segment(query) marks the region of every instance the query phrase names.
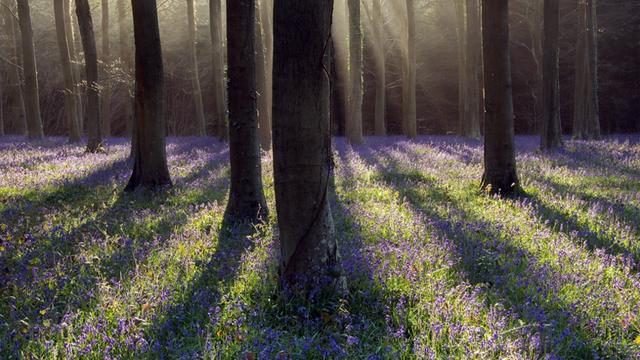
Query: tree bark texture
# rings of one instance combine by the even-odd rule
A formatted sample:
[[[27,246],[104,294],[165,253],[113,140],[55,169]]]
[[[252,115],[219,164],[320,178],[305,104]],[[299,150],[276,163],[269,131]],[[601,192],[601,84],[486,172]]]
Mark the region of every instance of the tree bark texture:
[[[560,25],[559,10],[559,0],[544,0],[544,32],[543,55],[543,121],[541,129],[541,150],[551,150],[562,146],[562,137],[560,113],[559,60],[559,29]]]

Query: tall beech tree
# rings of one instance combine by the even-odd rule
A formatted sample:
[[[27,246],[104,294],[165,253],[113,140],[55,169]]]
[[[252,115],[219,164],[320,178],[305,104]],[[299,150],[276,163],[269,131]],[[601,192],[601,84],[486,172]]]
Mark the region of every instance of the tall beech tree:
[[[403,127],[404,135],[409,138],[413,138],[417,137],[417,124],[416,101],[416,71],[417,66],[416,61],[415,38],[416,27],[415,20],[415,9],[414,0],[406,0],[407,22],[408,31],[407,32],[407,55],[404,64],[403,99]]]
[[[81,135],[78,120],[77,103],[77,98],[74,91],[75,85],[74,81],[73,70],[70,59],[69,44],[66,31],[65,22],[65,15],[64,0],[54,0],[54,12],[57,40],[60,56],[64,86],[65,108],[65,113],[67,122],[69,141],[73,143],[81,141]]]
[[[321,277],[331,279],[341,289],[345,288],[338,271],[339,257],[335,231],[328,198],[331,167],[331,139],[329,129],[329,80],[325,69],[329,68],[326,55],[330,35],[333,0],[274,0],[274,89],[273,138],[275,191],[281,249],[281,276],[286,283],[295,284],[311,277]]]
[[[459,93],[459,119],[458,129],[461,136],[472,138],[480,138],[481,94],[482,61],[481,32],[479,5],[479,0],[460,0],[456,1],[458,24],[458,37]]]
[[[349,88],[349,101],[348,105],[349,109],[347,115],[345,128],[347,141],[352,144],[363,144],[363,138],[362,109],[363,101],[363,73],[364,69],[363,56],[363,41],[361,21],[361,0],[348,0],[349,22],[349,69],[350,73]]]
[[[386,111],[386,60],[385,45],[384,18],[382,12],[382,0],[372,0],[372,23],[375,42],[376,53],[375,60],[375,110],[374,131],[376,136],[382,136],[386,135],[386,125],[385,121]]]
[[[71,0],[63,0],[65,33],[67,38],[67,43],[69,51],[72,68],[73,82],[74,83],[73,92],[76,98],[77,116],[80,134],[82,134],[84,125],[83,123],[85,118],[83,102],[83,93],[82,88],[80,85],[81,79],[82,65],[79,60],[80,56],[76,44],[76,38],[73,25],[73,18],[75,18],[71,4]]]
[[[39,89],[38,85],[36,60],[29,2],[28,0],[17,0],[17,6],[20,30],[22,41],[22,55],[25,87],[24,90],[24,95],[27,125],[27,134],[30,139],[41,139],[44,137],[39,98]]]
[[[120,60],[124,69],[127,74],[131,73],[133,60],[132,59],[131,48],[132,50],[130,35],[130,18],[127,14],[127,10],[125,0],[117,0],[118,28],[118,36],[119,54]],[[130,101],[131,86],[125,83],[123,86],[123,90],[126,100],[124,107],[124,112],[123,116],[125,120],[125,124],[127,133],[132,139],[136,138],[132,135],[133,131],[133,123],[132,114],[134,106],[133,101]],[[132,148],[135,146],[133,143]],[[131,154],[133,157],[133,152]]]
[[[511,72],[509,42],[509,0],[483,0],[482,5],[484,70],[485,98],[485,109],[484,174],[482,180],[482,188],[493,194],[510,195],[520,190],[516,167]]]
[[[156,0],[132,0],[132,5],[135,45],[135,74],[136,82],[135,105],[135,129],[134,133],[136,146],[132,148],[134,155],[133,173],[124,191],[132,191],[139,188],[155,189],[171,185],[171,181],[166,158],[166,127],[164,107],[164,76],[160,36],[158,23],[157,6]]]
[[[573,126],[573,137],[580,139],[600,139],[599,103],[598,94],[598,74],[596,0],[579,0],[577,11],[578,21],[575,70],[575,92]]]
[[[26,135],[27,131],[26,116],[26,112],[23,94],[24,90],[23,83],[21,79],[21,48],[17,34],[19,32],[18,23],[14,17],[15,1],[6,0],[2,0],[2,8],[0,8],[4,18],[5,32],[8,37],[11,56],[10,55],[11,65],[7,67],[6,83],[4,91],[7,101],[5,108],[7,118],[13,119],[14,129],[15,134]]]
[[[110,108],[111,104],[111,82],[109,79],[108,71],[111,61],[110,30],[109,0],[101,0],[102,17],[101,18],[102,42],[102,72],[101,103],[101,108],[100,112],[101,120],[101,131],[103,135],[107,137],[111,135],[111,112]]]
[[[255,0],[227,0],[227,14],[229,93],[229,133],[231,176],[229,200],[225,215],[225,219],[232,222],[245,221],[255,223],[266,216],[267,212],[266,200],[263,191],[260,147],[259,142],[256,95],[255,32],[255,17],[256,11]]]
[[[554,149],[562,146],[562,137],[560,113],[559,68],[559,30],[560,26],[559,7],[559,0],[544,0],[544,25],[543,56],[543,121],[541,129],[541,150],[547,150]]]
[[[190,72],[191,78],[193,97],[195,108],[195,118],[196,134],[199,136],[206,136],[206,122],[199,75],[199,69],[196,45],[197,37],[197,24],[196,24],[194,0],[187,0],[187,13],[188,35],[188,52],[190,56],[191,64]]]
[[[258,21],[255,27],[256,35],[256,66],[257,86],[258,96],[257,100],[260,142],[262,149],[266,151],[271,150],[271,146],[272,140],[271,136],[272,110],[272,77],[273,55],[273,40],[272,19],[273,9],[271,0],[261,0],[257,2]]]
[[[84,53],[87,84],[87,105],[86,109],[87,115],[87,131],[88,137],[87,152],[97,152],[102,150],[103,145],[100,112],[100,87],[99,83],[97,55],[90,5],[87,0],[76,0],[76,12]]]
[[[214,116],[213,121],[214,135],[223,140],[228,139],[228,132],[227,125],[228,121],[227,110],[227,95],[225,69],[225,62],[223,22],[222,0],[209,0],[210,20],[210,28],[212,47],[213,93],[214,103]]]

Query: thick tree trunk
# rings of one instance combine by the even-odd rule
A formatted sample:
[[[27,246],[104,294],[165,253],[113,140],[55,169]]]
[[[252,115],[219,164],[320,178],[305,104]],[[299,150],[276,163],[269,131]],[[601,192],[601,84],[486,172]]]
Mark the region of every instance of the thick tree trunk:
[[[102,131],[103,136],[107,137],[111,135],[111,113],[110,108],[111,104],[111,83],[109,79],[108,68],[111,62],[110,36],[109,11],[109,0],[101,0],[102,10],[102,17],[101,21],[102,29],[102,60],[103,64],[102,75],[103,80],[101,90],[101,112],[100,110]]]
[[[327,279],[340,290],[345,290],[343,278],[339,274],[339,257],[334,226],[328,200],[328,195],[331,167],[331,139],[329,131],[329,85],[326,70],[328,64],[323,64],[331,29],[331,16],[333,1],[301,0],[274,0],[274,124],[273,128],[274,150],[274,177],[281,250],[281,275],[284,283],[305,285],[306,280]]]
[[[65,32],[67,36],[67,43],[69,50],[73,79],[73,86],[72,90],[75,97],[77,123],[81,136],[83,132],[84,123],[83,92],[80,83],[82,76],[81,74],[82,70],[82,64],[80,63],[78,51],[76,45],[76,39],[72,19],[74,16],[73,11],[70,5],[70,0],[63,0],[64,12],[64,18]]]
[[[225,64],[224,40],[223,23],[223,17],[221,0],[210,0],[210,27],[212,46],[212,58],[214,97],[214,104],[215,108],[213,121],[214,125],[214,132],[217,137],[222,140],[228,139],[228,132],[227,125],[228,121],[227,112],[227,104]]]
[[[597,39],[596,0],[582,0],[578,2],[578,31],[576,51],[576,61],[574,115],[574,123],[573,134],[574,138],[583,139],[600,139],[599,105],[598,96],[597,51]]]
[[[480,118],[482,111],[481,91],[482,63],[481,30],[479,6],[479,0],[465,0],[466,2],[465,59],[465,90],[464,88],[465,99],[464,112],[465,110],[464,120],[461,127],[461,135],[470,138],[480,138]]]
[[[272,94],[273,38],[272,27],[272,16],[273,10],[271,0],[260,0],[258,6],[259,21],[256,25],[256,68],[258,99],[257,101],[260,138],[261,148],[266,151],[271,150],[271,146],[272,140],[271,136]]]
[[[416,102],[416,65],[415,42],[415,11],[414,0],[406,0],[407,20],[408,31],[407,35],[407,58],[405,62],[404,76],[405,78],[403,82],[404,89],[403,94],[403,128],[405,136],[411,139],[417,137],[417,125]]]
[[[544,0],[544,33],[543,56],[543,121],[541,135],[541,150],[548,150],[558,148],[562,146],[562,137],[559,102],[560,98],[559,89],[559,30],[560,23],[559,12],[559,0]]]
[[[102,150],[103,145],[100,112],[100,105],[97,54],[93,28],[93,23],[88,0],[76,0],[76,11],[84,53],[87,84],[87,129],[88,137],[87,152],[97,152]]]
[[[73,143],[79,142],[81,139],[80,129],[78,125],[77,98],[74,92],[75,87],[67,37],[65,25],[64,0],[54,0],[54,11],[56,31],[58,46],[60,54],[61,63],[64,85],[65,107],[65,111],[67,122],[69,141]]]
[[[132,65],[130,30],[130,24],[128,20],[127,11],[125,0],[117,0],[118,25],[119,47],[119,55],[123,66],[127,74],[131,73]],[[133,99],[130,95],[132,91],[131,87],[125,83],[122,90],[126,100],[124,108],[124,117],[127,136],[131,137],[132,141],[132,149],[135,145],[134,142],[135,136],[133,136],[133,124],[132,111],[135,105]],[[134,157],[135,151],[131,150],[131,157]]]
[[[377,52],[375,70],[376,84],[374,129],[376,136],[386,136],[386,131],[385,117],[386,115],[386,58],[385,49],[384,26],[384,19],[382,13],[382,7],[381,0],[373,0],[372,8],[373,18],[374,36],[376,40]]]
[[[25,88],[25,104],[27,124],[27,134],[30,139],[41,139],[44,137],[39,100],[39,92],[33,34],[31,20],[30,9],[28,0],[17,0],[17,5],[20,29],[22,40],[22,48]]]
[[[349,18],[349,69],[350,73],[349,90],[349,109],[346,120],[346,138],[349,143],[357,145],[363,143],[362,107],[363,101],[363,40],[361,22],[360,0],[348,0]]]
[[[256,83],[254,43],[255,39],[255,0],[227,0],[227,21],[229,72],[229,131],[231,178],[229,200],[225,215],[226,220],[231,222],[246,221],[255,223],[266,217],[267,208],[262,186],[261,157],[259,141],[256,99]]]
[[[17,27],[18,25],[13,15],[13,11],[8,10],[15,8],[15,3],[8,0],[3,0],[2,4],[4,5],[1,10],[4,16],[5,29],[8,36],[11,49],[11,58],[13,65],[8,67],[7,78],[7,83],[8,87],[4,90],[7,95],[7,104],[5,110],[13,120],[14,132],[20,135],[26,135],[27,131],[26,118],[26,113],[23,94],[23,89],[20,68],[22,62],[20,54],[20,46],[17,35],[18,30]]]
[[[483,37],[484,71],[486,95],[485,103],[486,119],[485,123],[484,172],[482,183],[482,188],[494,194],[510,195],[520,190],[516,169],[512,91],[509,44],[509,11],[508,0],[483,0]]]
[[[125,191],[132,191],[138,188],[155,189],[172,185],[167,164],[165,144],[166,128],[164,106],[164,78],[161,45],[159,31],[156,0],[132,0],[132,9],[134,22],[136,91],[135,110],[135,129],[136,144],[135,148],[133,172]]]
[[[206,136],[206,123],[199,76],[199,70],[196,45],[197,38],[197,34],[195,14],[194,0],[187,0],[187,15],[189,44],[189,52],[191,60],[191,78],[195,109],[195,118],[196,136]]]

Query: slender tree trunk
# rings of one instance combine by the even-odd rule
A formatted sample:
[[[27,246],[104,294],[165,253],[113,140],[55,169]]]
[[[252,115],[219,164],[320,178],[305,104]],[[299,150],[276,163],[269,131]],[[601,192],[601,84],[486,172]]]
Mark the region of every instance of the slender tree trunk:
[[[574,125],[573,134],[574,138],[583,139],[600,139],[599,107],[598,94],[597,55],[597,39],[596,0],[582,0],[578,2],[578,39],[576,49],[576,74],[574,110]]]
[[[543,120],[541,136],[541,150],[548,150],[558,148],[562,146],[562,135],[559,102],[559,31],[560,22],[559,13],[559,0],[544,0],[544,28],[543,61]]]
[[[267,208],[262,185],[261,158],[259,142],[256,97],[256,83],[254,42],[255,38],[255,0],[227,0],[227,25],[229,69],[229,139],[230,147],[231,179],[229,200],[225,215],[226,220],[231,222],[246,221],[254,223],[267,216]]]
[[[326,60],[325,54],[330,34],[333,1],[301,0],[275,0],[274,5],[274,139],[274,177],[281,251],[281,275],[284,283],[305,285],[305,280],[328,279],[340,290],[345,290],[345,285],[339,271],[339,256],[336,238],[328,197],[331,167],[331,139],[329,131],[329,85],[327,75],[319,61]]]
[[[465,103],[464,107],[465,115],[461,135],[471,138],[480,138],[480,117],[483,110],[482,107],[481,92],[482,64],[481,30],[479,6],[479,0],[466,0],[466,27],[465,31],[466,35],[465,40],[466,47],[465,52]]]
[[[119,55],[123,66],[127,74],[131,74],[132,67],[130,29],[129,30],[130,24],[128,20],[126,5],[124,0],[117,0],[118,25],[119,45]],[[132,148],[135,146],[133,132],[134,127],[133,124],[132,111],[135,105],[133,99],[130,94],[132,93],[131,88],[128,84],[123,84],[123,89],[126,101],[124,108],[124,116],[127,135],[131,137],[132,141]],[[131,157],[134,157],[135,151],[131,150]]]
[[[346,121],[346,138],[349,143],[357,145],[363,143],[362,107],[363,101],[363,40],[361,22],[360,0],[348,0],[349,18],[349,61],[350,77],[349,86],[350,90],[349,95],[349,110]]]
[[[82,73],[82,67],[76,45],[76,40],[72,18],[74,17],[72,9],[70,5],[70,0],[63,0],[65,32],[67,36],[67,41],[72,69],[73,81],[73,86],[72,90],[75,97],[76,109],[76,117],[80,135],[83,133],[84,112],[83,103],[83,91],[80,83],[82,78],[81,71]]]
[[[222,5],[220,0],[210,0],[210,26],[212,46],[212,60],[213,76],[214,98],[215,111],[213,120],[214,124],[215,134],[219,139],[224,140],[228,139],[228,132],[227,125],[228,121],[227,114],[227,104],[226,83],[224,42]]]
[[[74,90],[74,83],[73,74],[65,25],[64,0],[54,0],[54,11],[57,39],[60,56],[64,84],[65,112],[67,120],[68,133],[70,142],[75,143],[81,140],[80,130],[78,125],[77,100]]]
[[[256,68],[258,99],[258,117],[259,123],[260,141],[262,149],[266,151],[271,150],[271,146],[272,140],[271,135],[272,78],[273,38],[271,21],[273,9],[272,4],[270,0],[260,0],[258,6],[259,21],[256,25]]]
[[[466,87],[468,86],[466,69],[468,60],[467,57],[467,37],[465,17],[466,7],[466,0],[455,0],[456,16],[458,48],[457,56],[458,64],[458,121],[459,135],[466,136],[466,117],[467,112],[465,106],[467,105],[466,92]]]
[[[406,0],[407,18],[408,33],[407,42],[407,58],[405,64],[405,79],[403,83],[404,87],[403,95],[403,129],[406,136],[411,139],[417,137],[417,125],[416,102],[416,69],[415,38],[415,11],[414,0]]]
[[[8,0],[3,0],[4,7],[1,10],[4,15],[4,19],[6,28],[6,32],[9,38],[9,42],[11,49],[11,59],[14,64],[8,68],[7,77],[7,83],[10,89],[5,89],[5,93],[8,93],[8,100],[7,104],[10,109],[10,115],[14,120],[14,132],[20,135],[26,135],[27,131],[26,118],[26,113],[23,94],[24,90],[22,84],[21,73],[20,69],[22,63],[20,53],[20,46],[17,35],[18,29],[18,25],[13,15],[13,11],[8,10],[15,8],[15,3]]]
[[[172,185],[168,169],[165,145],[166,127],[164,107],[164,77],[161,45],[158,21],[156,0],[132,0],[132,5],[135,45],[135,74],[136,79],[135,112],[135,132],[136,142],[134,158],[133,172],[125,191],[132,191],[138,188],[155,189]]]
[[[32,27],[31,20],[30,9],[28,0],[17,0],[17,5],[20,28],[22,39],[22,48],[25,88],[25,103],[27,122],[27,134],[30,139],[42,139],[44,136],[40,110],[38,80]]]
[[[508,0],[483,0],[483,38],[484,70],[486,94],[485,107],[486,114],[485,131],[484,163],[485,167],[482,182],[482,188],[493,194],[510,195],[520,190],[516,167],[511,74],[509,44],[509,11]]]
[[[107,137],[111,135],[111,113],[110,108],[111,104],[111,83],[109,79],[108,68],[111,62],[110,38],[109,9],[109,0],[101,0],[102,10],[102,19],[101,23],[102,27],[102,55],[103,63],[101,95],[101,111],[100,109],[102,132],[103,136]]]
[[[374,127],[376,136],[386,136],[386,130],[385,118],[386,114],[386,62],[384,30],[384,20],[382,12],[382,7],[381,0],[373,0],[372,8],[373,18],[374,35],[376,40],[377,51],[375,72],[376,82],[375,113],[375,118]]]
[[[97,54],[93,28],[93,23],[88,0],[76,0],[76,13],[79,25],[84,53],[87,84],[87,129],[88,137],[87,152],[96,152],[101,151],[103,146],[101,121],[100,114],[100,104]]]
[[[199,70],[196,45],[197,38],[197,34],[195,14],[194,0],[187,0],[187,16],[189,40],[189,52],[191,59],[191,76],[192,88],[195,106],[196,134],[198,136],[206,136],[206,123],[199,76]]]

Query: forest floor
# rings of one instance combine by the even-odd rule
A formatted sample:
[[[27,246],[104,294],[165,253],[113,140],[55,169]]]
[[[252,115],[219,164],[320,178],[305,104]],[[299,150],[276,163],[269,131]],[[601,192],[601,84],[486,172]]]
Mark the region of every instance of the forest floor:
[[[228,147],[211,139],[171,138],[167,149],[174,188],[163,192],[122,194],[129,175],[128,142],[111,140],[106,154],[86,155],[81,146],[67,145],[60,138],[33,145],[10,137],[0,141],[0,358],[229,358],[233,359],[338,358],[381,359],[385,358],[534,359],[640,358],[640,137],[618,137],[596,142],[569,141],[564,151],[550,155],[538,153],[534,137],[518,137],[519,173],[526,195],[511,200],[489,196],[478,191],[482,170],[481,143],[449,137],[423,137],[411,142],[400,138],[368,139],[368,145],[353,148],[336,139],[335,178],[331,202],[350,294],[339,300],[313,302],[281,295],[277,282],[277,245],[273,235],[274,219],[250,236],[221,225],[228,188]],[[271,213],[275,214],[271,157],[263,156],[265,190]]]

